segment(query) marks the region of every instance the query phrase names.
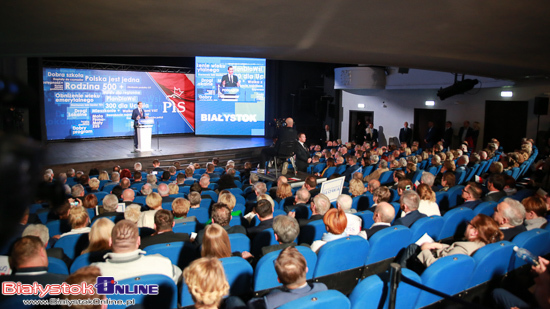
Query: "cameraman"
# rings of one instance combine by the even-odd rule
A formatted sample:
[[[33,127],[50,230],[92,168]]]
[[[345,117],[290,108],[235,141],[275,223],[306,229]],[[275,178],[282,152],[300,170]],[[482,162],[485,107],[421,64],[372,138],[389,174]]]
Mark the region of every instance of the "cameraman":
[[[293,119],[289,117],[286,120],[286,127],[279,128],[276,135],[277,136],[277,140],[274,147],[269,147],[262,149],[261,153],[260,166],[258,173],[265,173],[265,163],[271,158],[277,155],[280,145],[283,142],[289,141],[296,140],[297,136],[297,133],[293,127],[294,123]]]

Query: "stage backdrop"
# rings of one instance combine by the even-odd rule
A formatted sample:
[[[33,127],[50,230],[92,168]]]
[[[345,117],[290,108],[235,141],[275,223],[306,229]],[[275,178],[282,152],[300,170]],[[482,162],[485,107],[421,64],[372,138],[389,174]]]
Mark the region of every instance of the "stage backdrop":
[[[265,81],[266,63],[265,59],[244,58],[196,57],[196,119],[196,135],[232,135],[263,136],[265,128]],[[232,70],[233,77],[229,77],[229,70]]]
[[[194,74],[122,71],[55,68],[43,68],[43,80],[45,111],[45,120],[48,140],[93,138],[104,137],[130,136],[134,134],[133,125],[131,118],[132,112],[137,106],[137,101],[141,101],[148,117],[154,119],[153,134],[193,133],[195,128]]]

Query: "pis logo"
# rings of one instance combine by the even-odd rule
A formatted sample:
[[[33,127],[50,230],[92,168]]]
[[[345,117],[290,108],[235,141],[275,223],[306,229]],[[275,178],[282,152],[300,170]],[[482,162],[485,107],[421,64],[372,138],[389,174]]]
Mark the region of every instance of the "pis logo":
[[[114,277],[99,276],[101,277],[97,277],[96,284],[95,286],[98,294],[102,295],[119,294],[128,294],[132,295],[141,294],[154,295],[158,295],[159,291],[159,288],[157,284],[118,284],[118,282],[114,280]]]

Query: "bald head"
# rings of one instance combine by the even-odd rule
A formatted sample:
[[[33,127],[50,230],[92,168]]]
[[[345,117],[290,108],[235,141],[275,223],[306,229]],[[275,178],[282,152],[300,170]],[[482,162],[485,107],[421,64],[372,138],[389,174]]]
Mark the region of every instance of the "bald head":
[[[395,208],[390,204],[386,202],[382,202],[377,204],[376,209],[374,215],[374,221],[376,222],[380,222],[391,223],[395,216]]]
[[[346,194],[341,194],[343,195],[338,196],[337,200],[337,204],[339,208],[345,211],[351,209],[353,200],[352,200],[351,196],[350,196]]]
[[[287,128],[288,127],[293,127],[294,121],[293,119],[289,117],[289,118],[286,119]]]
[[[130,189],[127,189],[123,191],[123,196],[122,194],[123,201],[133,201],[135,197],[135,193],[134,190]]]
[[[169,188],[167,184],[163,183],[162,182],[159,186],[158,184],[158,193],[163,197],[165,197],[169,195]]]

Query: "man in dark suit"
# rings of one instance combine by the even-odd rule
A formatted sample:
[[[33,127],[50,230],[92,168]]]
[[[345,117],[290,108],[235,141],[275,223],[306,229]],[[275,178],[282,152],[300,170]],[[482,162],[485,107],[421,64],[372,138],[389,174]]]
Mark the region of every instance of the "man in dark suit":
[[[311,159],[306,144],[305,146],[306,139],[306,135],[303,133],[299,133],[298,136],[298,143],[296,144],[296,148],[295,152],[296,156],[296,160],[297,170],[302,172],[306,172],[307,170],[308,164],[311,163]]]
[[[155,214],[154,218],[155,230],[156,232],[150,236],[144,237],[141,240],[140,249],[143,249],[149,246],[156,244],[168,243],[173,242],[186,242],[190,241],[190,236],[186,233],[174,233],[172,229],[174,225],[174,219],[172,214],[169,210],[163,209],[159,209]]]
[[[237,76],[233,75],[234,70],[232,66],[229,66],[228,69],[228,74],[227,74],[223,76],[221,81],[222,87],[240,87],[240,83]]]
[[[469,208],[473,210],[476,207],[482,202],[480,198],[482,194],[482,189],[480,185],[474,182],[470,182],[466,185],[467,186],[463,188],[461,197],[463,198],[464,202],[464,203],[458,206],[463,207]]]
[[[503,232],[504,236],[503,240],[512,241],[515,236],[527,230],[523,224],[525,217],[526,212],[524,206],[520,202],[510,198],[506,198],[504,201],[498,204],[493,215],[493,218],[499,225],[500,230]]]
[[[260,156],[259,168],[258,173],[265,173],[265,164],[268,160],[277,155],[277,154],[282,143],[291,141],[295,141],[297,137],[297,134],[293,127],[294,123],[293,119],[289,117],[285,120],[286,126],[279,129],[277,135],[277,140],[274,147],[267,147],[262,150]]]
[[[464,142],[465,141],[469,138],[472,138],[473,133],[473,129],[470,126],[470,122],[468,121],[464,121],[463,127],[460,128],[458,136],[460,140],[460,142]]]
[[[426,217],[426,215],[419,212],[418,210],[420,199],[419,195],[414,191],[408,190],[403,192],[400,202],[401,204],[402,216],[394,221],[393,225],[401,225],[405,226],[409,228],[413,225],[413,223],[422,218]]]
[[[311,204],[311,208],[312,214],[309,219],[298,219],[300,227],[302,227],[313,221],[322,220],[326,212],[330,209],[331,205],[330,201],[326,195],[322,194],[318,194],[313,200]],[[296,212],[290,212],[288,215],[292,217],[296,216]]]
[[[241,225],[230,226],[229,224],[231,220],[232,216],[231,215],[231,211],[228,206],[222,203],[215,203],[211,206],[212,216],[212,223],[216,223],[220,225],[225,229],[228,234],[233,234],[240,233],[246,235],[246,229]],[[201,245],[204,235],[205,229],[201,229],[197,234],[195,241],[196,244]]]
[[[446,124],[444,133],[443,138],[443,145],[445,152],[452,144],[452,140],[454,131],[453,130],[451,121],[447,121]]]
[[[324,129],[323,134],[322,140],[325,144],[329,142],[327,141],[331,141],[333,140],[333,136],[331,130],[330,131],[330,126],[327,124]]]
[[[48,272],[48,256],[45,249],[45,246],[38,236],[24,236],[15,242],[12,248],[10,256],[10,262],[13,272],[11,275],[0,276],[0,282],[14,282],[31,285],[37,283],[43,286],[50,284],[61,284],[65,281],[66,275],[56,274]],[[7,296],[0,294],[0,300],[5,300]]]
[[[253,298],[248,303],[248,308],[277,308],[296,299],[310,295],[318,292],[327,290],[326,284],[320,283],[308,283],[306,279],[306,275],[308,268],[306,260],[302,254],[295,247],[288,247],[281,251],[278,258],[275,260],[274,264],[278,279],[284,286],[280,289],[275,289],[268,294],[261,298]]]
[[[408,126],[408,122],[404,122],[404,127],[400,129],[399,137],[400,143],[406,142],[408,147],[410,147],[412,142],[412,131]]]
[[[486,195],[482,200],[484,201],[493,201],[498,202],[504,197],[508,195],[503,190],[506,184],[505,183],[505,178],[503,174],[491,174],[488,179],[487,183],[487,187],[489,191]]]
[[[255,208],[256,215],[260,222],[257,226],[247,228],[247,233],[249,237],[252,241],[256,235],[262,231],[273,227],[273,208],[271,204],[268,200],[264,199],[263,200],[259,200]]]
[[[295,246],[294,240],[297,238],[300,232],[300,228],[298,223],[296,219],[288,216],[277,216],[273,222],[273,226],[275,238],[278,243],[279,244],[268,246],[263,247],[261,251],[262,252],[262,256],[275,251],[284,249],[291,246]],[[261,257],[254,257],[258,261]]]
[[[435,142],[436,136],[436,134],[433,121],[429,121],[428,124],[428,129],[424,139],[427,148],[432,148]]]
[[[374,223],[370,228],[365,230],[368,240],[377,232],[392,225],[391,223],[395,216],[395,208],[390,204],[386,202],[381,202],[377,204],[373,217]]]
[[[374,129],[372,123],[370,123],[366,129],[365,134],[365,140],[370,143],[376,143],[376,146],[378,143],[378,133],[377,129]]]
[[[307,204],[309,203],[311,196],[308,190],[304,188],[300,188],[295,194],[294,200],[295,200],[293,205],[285,205],[283,210],[287,213],[294,211],[296,212],[295,219],[307,219],[308,215]]]
[[[148,117],[145,112],[143,108],[143,104],[141,101],[137,103],[138,107],[137,108],[133,110],[131,119],[134,120],[134,148],[137,149],[138,145],[138,141],[137,128],[139,123],[139,119],[147,119]]]
[[[345,176],[345,181],[349,182],[351,180],[352,174],[362,167],[356,165],[357,161],[357,158],[354,156],[348,155],[346,161],[348,165],[346,169],[342,174],[342,176]]]

